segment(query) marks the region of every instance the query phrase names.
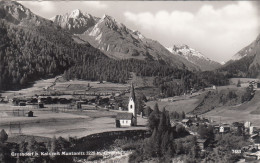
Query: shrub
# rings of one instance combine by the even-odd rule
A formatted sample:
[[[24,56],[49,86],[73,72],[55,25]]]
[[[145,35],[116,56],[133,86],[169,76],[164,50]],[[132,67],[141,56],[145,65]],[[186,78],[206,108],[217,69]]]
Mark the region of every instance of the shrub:
[[[88,161],[92,161],[99,160],[103,158],[103,156],[99,155],[92,155],[87,158]]]

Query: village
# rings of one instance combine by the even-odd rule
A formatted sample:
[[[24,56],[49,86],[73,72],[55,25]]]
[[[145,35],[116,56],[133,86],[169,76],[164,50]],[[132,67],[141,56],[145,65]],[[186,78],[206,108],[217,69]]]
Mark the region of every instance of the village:
[[[60,77],[51,80],[49,87],[41,85],[37,91],[26,91],[27,94],[19,93],[16,96],[13,92],[6,96],[1,95],[1,129],[5,129],[10,136],[27,135],[43,136],[52,137],[53,135],[60,136],[77,136],[82,137],[103,132],[133,130],[148,130],[147,125],[149,116],[153,110],[148,106],[143,105],[143,110],[138,112],[137,107],[136,91],[133,83],[120,86],[108,83],[77,81],[77,84],[70,84],[70,82],[57,82]],[[201,151],[206,151],[208,144],[208,139],[202,139],[197,132],[199,126],[212,127],[215,135],[224,135],[229,133],[243,135],[251,145],[246,146],[241,149],[234,149],[233,153],[241,155],[247,160],[260,160],[260,128],[249,121],[239,121],[228,123],[221,121],[221,117],[218,122],[202,115],[194,115],[186,113],[178,118],[171,116],[171,126],[183,125],[189,133],[197,137],[197,143]],[[258,82],[249,81],[248,84],[242,83],[242,87],[248,87],[257,91],[260,86]],[[173,103],[181,97],[160,99],[157,102],[164,101]],[[190,96],[190,98],[198,96],[201,92],[194,90],[184,97]],[[208,90],[217,90],[217,86],[213,86]],[[69,90],[68,87],[73,87],[79,89]],[[45,126],[53,122],[55,122],[55,125]],[[107,86],[113,86],[110,88],[103,89]],[[82,92],[82,87],[87,89]],[[74,125],[68,125],[73,121]],[[151,96],[146,98],[153,99]]]

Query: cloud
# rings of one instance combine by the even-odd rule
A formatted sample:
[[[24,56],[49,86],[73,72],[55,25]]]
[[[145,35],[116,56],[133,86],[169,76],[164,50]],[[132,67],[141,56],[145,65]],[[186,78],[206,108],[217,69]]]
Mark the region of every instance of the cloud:
[[[40,13],[44,12],[47,13],[51,13],[55,11],[56,9],[55,10],[55,6],[54,2],[50,1],[17,1],[20,3],[26,6],[27,6],[33,10],[33,12]]]
[[[92,7],[98,9],[106,9],[108,6],[105,4],[99,1],[83,1],[82,3],[87,6],[90,7]]]
[[[207,56],[219,61],[227,60],[239,50],[238,48],[245,46],[255,38],[259,32],[259,16],[255,7],[249,2],[241,1],[234,4],[227,5],[224,7],[216,9],[210,5],[203,5],[198,11],[194,13],[183,11],[176,11],[169,12],[162,10],[153,14],[154,13],[147,12],[139,13],[125,12],[124,15],[127,21],[130,21],[142,29],[145,33],[145,35],[151,35],[160,41],[165,44],[172,42],[169,44],[182,43],[188,44],[191,46],[195,46],[198,50],[202,50]],[[241,39],[245,39],[242,42]]]

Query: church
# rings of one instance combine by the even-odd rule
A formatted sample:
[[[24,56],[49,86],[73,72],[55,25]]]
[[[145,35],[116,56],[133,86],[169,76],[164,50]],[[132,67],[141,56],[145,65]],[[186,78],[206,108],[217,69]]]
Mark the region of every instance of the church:
[[[136,99],[135,95],[134,88],[133,84],[131,84],[129,100],[128,105],[128,112],[122,112],[117,114],[116,119],[116,127],[125,127],[136,126],[137,124],[137,120],[136,103]]]

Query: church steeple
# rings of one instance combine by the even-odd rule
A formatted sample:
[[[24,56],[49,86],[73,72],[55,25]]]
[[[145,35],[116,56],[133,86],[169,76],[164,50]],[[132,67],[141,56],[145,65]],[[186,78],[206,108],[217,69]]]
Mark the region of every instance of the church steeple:
[[[135,99],[136,101],[135,95],[133,83],[131,84],[130,93],[128,107],[128,112],[133,114],[133,123],[132,125],[136,126],[137,124],[137,116],[136,105],[135,101],[136,103]]]
[[[130,94],[129,100],[130,99],[132,98],[134,102],[136,99],[135,100],[135,95],[133,83],[131,83]]]

